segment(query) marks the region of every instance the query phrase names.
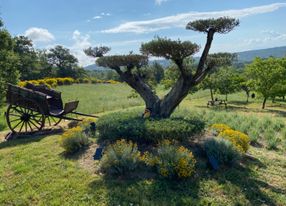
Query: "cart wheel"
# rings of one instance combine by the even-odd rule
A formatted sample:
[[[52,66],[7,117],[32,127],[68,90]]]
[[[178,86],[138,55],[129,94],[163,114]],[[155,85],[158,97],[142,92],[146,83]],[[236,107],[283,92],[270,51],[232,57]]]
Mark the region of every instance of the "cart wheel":
[[[27,135],[41,130],[44,126],[45,124],[45,116],[42,114],[41,109],[39,106],[34,104],[34,108],[38,108],[39,109],[35,110],[25,108],[15,105],[9,105],[6,115],[6,119],[8,126],[13,133],[19,133]]]
[[[62,120],[61,118],[50,116],[46,116],[46,121],[45,119],[46,126],[50,126],[49,127],[53,126],[57,126]]]

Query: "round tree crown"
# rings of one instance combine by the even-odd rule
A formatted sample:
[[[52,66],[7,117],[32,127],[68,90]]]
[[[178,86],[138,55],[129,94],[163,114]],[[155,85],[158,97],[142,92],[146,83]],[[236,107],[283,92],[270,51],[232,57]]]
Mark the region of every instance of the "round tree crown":
[[[117,55],[107,56],[101,57],[96,60],[96,63],[100,66],[105,67],[112,68],[112,69],[120,67],[125,66],[128,68],[132,68],[136,67],[138,68],[148,64],[148,57],[143,55],[130,54],[128,55]]]
[[[101,46],[99,47],[90,47],[84,50],[85,54],[92,57],[101,57],[105,54],[109,52],[112,49],[110,48],[105,46]]]
[[[206,61],[206,65],[209,67],[224,66],[228,66],[232,65],[233,62],[237,59],[237,55],[236,54],[228,53],[215,53],[213,54],[209,54]]]
[[[175,61],[184,59],[185,58],[190,56],[199,51],[199,46],[196,44],[189,41],[171,40],[172,39],[163,38],[159,38],[159,37],[147,43],[143,43],[140,50],[143,54],[148,55],[150,55],[158,57],[163,57],[167,59],[170,59]]]
[[[202,20],[198,20],[191,22],[188,23],[186,27],[186,29],[188,29],[196,31],[203,32],[207,33],[212,30],[212,31],[223,34],[227,33],[234,29],[234,27],[238,26],[239,24],[239,20],[234,18],[226,17],[219,17],[221,18],[214,19],[214,18]]]

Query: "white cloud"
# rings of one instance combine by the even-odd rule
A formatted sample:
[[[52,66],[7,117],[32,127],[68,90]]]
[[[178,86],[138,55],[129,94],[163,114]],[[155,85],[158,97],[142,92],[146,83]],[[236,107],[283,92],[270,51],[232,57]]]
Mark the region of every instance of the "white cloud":
[[[53,34],[52,34],[46,29],[34,27],[31,27],[25,31],[24,35],[31,39],[32,41],[37,42],[50,42],[54,40],[55,40],[55,38]]]
[[[171,16],[143,21],[132,21],[121,24],[119,26],[109,29],[101,31],[107,33],[121,33],[125,32],[142,33],[146,33],[160,30],[165,29],[177,27],[185,27],[188,22],[194,20],[210,18],[216,18],[224,16],[229,16],[235,18],[240,18],[258,14],[269,13],[279,9],[279,8],[286,7],[286,3],[276,3],[262,6],[246,8],[245,9],[229,10],[220,11],[206,12],[196,12],[194,11],[186,13],[183,13]]]
[[[99,15],[104,16],[110,16],[112,14],[103,12]]]
[[[112,16],[110,15],[112,14],[103,12],[99,15],[97,15],[93,17],[90,19],[86,20],[88,23],[92,21],[93,20],[95,20],[103,18],[105,16]]]
[[[169,1],[167,0],[155,0],[155,4],[157,5],[161,5],[163,3]]]
[[[253,45],[263,44],[279,42],[281,45],[283,41],[286,41],[286,34],[277,32],[272,30],[267,30],[260,32],[265,35],[262,38],[261,36],[263,35],[258,35],[261,37],[257,38],[252,38],[244,40],[244,42],[248,45],[255,44]]]
[[[101,19],[103,17],[101,16],[94,16],[93,19]]]
[[[78,60],[80,65],[82,66],[86,66],[94,63],[96,59],[86,56],[83,50],[93,45],[91,44],[90,40],[90,36],[88,35],[83,35],[77,30],[76,29],[73,33],[72,38],[74,42],[72,46],[70,47],[69,48],[71,52]]]

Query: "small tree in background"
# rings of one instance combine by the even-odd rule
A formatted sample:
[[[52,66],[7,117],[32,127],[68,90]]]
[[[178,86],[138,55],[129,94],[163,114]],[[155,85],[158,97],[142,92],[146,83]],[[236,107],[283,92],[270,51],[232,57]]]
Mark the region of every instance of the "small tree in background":
[[[211,100],[214,101],[214,94],[218,89],[218,83],[216,74],[222,66],[231,66],[236,58],[236,56],[235,54],[227,53],[215,53],[217,54],[212,54],[208,55],[207,62],[208,67],[212,67],[211,71],[209,73],[203,81],[202,80],[201,88],[210,90]]]
[[[90,56],[100,57],[96,61],[99,66],[111,68],[117,72],[123,80],[139,93],[145,102],[146,107],[151,110],[151,116],[154,117],[166,118],[170,116],[175,109],[188,94],[191,89],[201,82],[212,68],[207,63],[207,59],[214,35],[216,33],[224,34],[229,32],[239,25],[239,21],[233,18],[221,17],[223,18],[213,19],[199,20],[188,23],[186,28],[192,30],[205,33],[207,34],[207,40],[198,64],[194,71],[191,67],[186,67],[185,60],[200,50],[197,44],[188,41],[172,40],[164,38],[157,38],[141,45],[141,51],[143,55],[130,54],[128,55],[121,55],[103,56],[107,50],[96,47],[95,51],[101,50],[98,54]],[[179,77],[169,93],[161,99],[157,96],[150,86],[144,82],[142,78],[138,75],[136,71],[140,71],[141,68],[148,63],[148,56],[163,57],[174,62],[176,65],[179,72]]]
[[[263,108],[264,110],[267,99],[277,92],[277,85],[281,83],[284,79],[286,74],[286,59],[280,59],[271,57],[267,59],[256,58],[251,64],[247,65],[246,70],[247,74],[250,79],[250,83],[254,85],[254,90],[262,95],[263,97],[262,110]]]
[[[48,54],[47,55],[49,64],[53,67],[55,67],[58,69],[57,76],[62,77],[72,77],[76,78],[76,75],[77,71],[79,68],[77,64],[78,64],[78,62],[77,58],[70,53],[70,50],[59,45],[52,48],[50,49]]]
[[[234,93],[235,92],[241,89],[240,86],[240,78],[237,72],[231,67],[224,67],[220,69],[215,73],[213,78],[215,79],[216,83],[215,87],[219,92],[220,94],[225,95],[225,100],[228,101],[228,94]]]
[[[252,86],[251,83],[248,78],[247,74],[244,69],[243,72],[242,71],[239,75],[239,82],[241,90],[243,90],[245,92],[246,96],[246,103],[250,102],[249,101],[250,93],[251,92],[253,88],[253,84]]]

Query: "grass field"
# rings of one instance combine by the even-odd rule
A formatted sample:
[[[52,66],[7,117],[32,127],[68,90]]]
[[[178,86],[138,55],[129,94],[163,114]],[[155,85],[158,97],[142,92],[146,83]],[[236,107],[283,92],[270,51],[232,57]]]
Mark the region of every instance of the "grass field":
[[[159,178],[144,177],[129,179],[110,179],[99,175],[82,164],[83,153],[69,158],[63,154],[63,150],[59,145],[59,135],[41,136],[15,140],[8,142],[0,142],[0,205],[276,205],[281,206],[286,204],[286,179],[285,108],[285,102],[268,103],[266,110],[260,110],[261,104],[260,99],[250,100],[250,104],[244,104],[245,98],[243,92],[229,96],[229,105],[228,109],[221,107],[207,108],[206,104],[209,99],[209,91],[201,91],[187,97],[178,108],[176,114],[182,113],[198,115],[209,124],[216,123],[229,123],[236,129],[257,131],[257,139],[259,146],[251,146],[248,156],[244,158],[240,165],[226,170],[222,169],[217,172],[209,171],[205,162],[198,162],[195,176],[187,181],[177,182],[167,181]],[[90,113],[100,113],[144,105],[140,98],[132,99],[126,99],[131,90],[124,84],[119,85],[78,85],[59,87],[62,92],[65,101],[76,99],[81,100],[79,111]],[[277,148],[268,148],[268,138],[277,138]],[[97,162],[92,162],[92,168],[97,166]],[[163,95],[163,90],[159,89],[158,93]]]

